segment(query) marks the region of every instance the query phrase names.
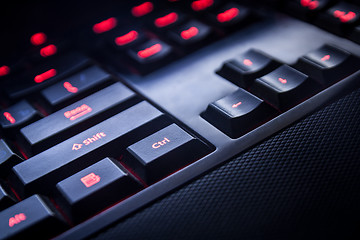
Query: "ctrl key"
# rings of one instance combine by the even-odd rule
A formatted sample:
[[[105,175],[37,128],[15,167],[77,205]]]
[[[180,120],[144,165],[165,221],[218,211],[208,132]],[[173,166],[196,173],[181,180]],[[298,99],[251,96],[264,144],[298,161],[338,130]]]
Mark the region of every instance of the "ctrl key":
[[[38,195],[34,195],[0,212],[0,239],[47,239],[65,230],[65,222],[56,210],[46,198]]]

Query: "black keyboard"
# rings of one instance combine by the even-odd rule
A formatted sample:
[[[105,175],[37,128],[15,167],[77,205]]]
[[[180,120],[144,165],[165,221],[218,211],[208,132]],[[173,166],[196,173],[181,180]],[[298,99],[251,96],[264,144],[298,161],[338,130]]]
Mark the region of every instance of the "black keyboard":
[[[6,7],[4,33],[0,66],[0,239],[82,239],[96,236],[100,239],[145,239],[141,237],[106,234],[108,227],[117,227],[128,218],[199,179],[211,175],[213,170],[232,162],[235,156],[240,156],[333,103],[356,92],[360,85],[360,1],[315,0],[269,1],[205,0],[164,0],[160,1],[116,1],[63,3],[38,1],[24,4],[24,10],[19,10],[15,3]],[[298,239],[282,219],[280,224],[288,235],[284,238],[272,233],[248,234],[247,230],[229,231],[224,235],[213,235],[214,239]],[[351,224],[339,228],[340,239],[357,236],[360,221],[350,214],[345,217]],[[149,239],[157,239],[158,233],[166,239],[199,239],[195,233],[173,234],[167,229],[148,235]],[[339,179],[360,166],[355,161],[331,172]],[[359,104],[354,101],[351,113],[343,118],[355,119],[350,126],[359,130]],[[306,219],[297,226],[307,230],[314,239],[329,239],[327,234],[319,236],[317,231],[306,224]],[[314,151],[300,152],[284,147],[284,154],[305,159]],[[335,198],[329,193],[328,202],[319,202],[304,191],[306,202],[326,205]],[[328,133],[338,147],[332,151],[343,151],[342,137]],[[354,129],[354,136],[344,131],[342,135],[356,144],[360,142],[359,136]],[[279,196],[288,191],[280,180],[272,183],[275,189],[280,189]],[[354,187],[354,194],[346,197],[349,203],[359,201],[359,189]],[[217,223],[223,232],[238,225],[234,223]],[[302,175],[323,177],[316,170],[310,168]],[[359,149],[348,149],[353,159],[360,159]],[[240,209],[237,213],[258,216],[257,211]],[[280,211],[291,212],[300,207],[295,203]],[[237,170],[239,175],[249,174],[245,164]],[[360,184],[359,173],[349,180],[356,186]],[[223,219],[220,212],[213,208],[213,219]],[[324,227],[331,236],[334,232],[330,228],[336,219]],[[265,225],[259,224],[248,231],[258,232]],[[266,197],[258,201],[258,209],[266,205]],[[207,218],[199,226],[212,226]],[[18,17],[13,23],[9,20],[18,11]],[[338,208],[347,203],[334,200]],[[358,207],[351,210],[354,215],[360,212]],[[308,211],[315,211],[315,205],[309,205]],[[319,140],[312,143],[325,148]],[[252,188],[250,183],[240,189]],[[265,164],[266,159],[254,159]],[[207,201],[218,196],[206,196]],[[183,221],[172,216],[173,221]],[[222,194],[231,196],[231,191]],[[270,174],[271,168],[263,174]]]

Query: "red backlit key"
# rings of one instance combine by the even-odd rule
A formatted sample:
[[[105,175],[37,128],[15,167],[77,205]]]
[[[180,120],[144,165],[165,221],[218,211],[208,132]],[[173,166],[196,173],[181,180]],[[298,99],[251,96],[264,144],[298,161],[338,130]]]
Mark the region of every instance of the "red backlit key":
[[[287,8],[291,14],[294,14],[299,17],[303,19],[313,19],[319,12],[327,7],[333,1],[329,0],[292,0],[290,1],[286,1],[285,3]]]
[[[320,83],[324,86],[327,86],[345,77],[358,70],[360,66],[360,59],[347,51],[331,45],[325,45],[320,48],[311,52],[300,58],[295,67],[307,74]]]
[[[244,88],[248,88],[252,84],[256,77],[259,77],[275,69],[279,64],[266,54],[258,50],[252,49],[241,54],[234,59],[229,60],[224,63],[220,70],[217,71],[218,74],[234,83],[239,86]]]
[[[45,33],[41,32],[33,34],[30,38],[30,41],[32,45],[37,46],[44,44],[47,40],[47,35]]]
[[[154,4],[151,2],[149,0],[138,5],[133,7],[131,10],[132,15],[135,17],[141,17],[145,16],[149,14],[153,11],[154,7]]]
[[[28,153],[36,154],[82,131],[86,129],[90,126],[94,125],[106,119],[122,110],[135,102],[135,93],[120,83],[116,83],[74,103],[48,116],[21,129],[20,133],[23,140],[23,144]]]
[[[253,129],[272,117],[275,111],[262,100],[241,88],[239,90],[208,105],[207,109],[201,116],[217,128],[232,138],[237,138]]]
[[[7,76],[9,73],[10,75],[10,67],[8,66],[4,65],[0,67],[0,77]]]
[[[41,91],[41,96],[44,100],[48,111],[58,110],[70,104],[103,87],[109,84],[110,75],[95,65],[90,67],[79,72]]]
[[[9,137],[13,138],[16,131],[20,128],[27,124],[29,124],[34,121],[40,118],[38,111],[33,108],[27,101],[23,100],[2,111],[0,111],[0,126],[4,133]]]
[[[181,45],[186,46],[193,44],[198,43],[204,40],[209,36],[211,32],[211,28],[208,26],[200,22],[195,20],[192,20],[184,24],[169,31],[169,37],[176,42]]]
[[[117,49],[122,50],[130,47],[145,41],[147,39],[144,33],[143,34],[143,30],[137,27],[133,27],[133,28],[122,29],[118,29],[114,30],[114,32],[106,38],[110,46],[114,47]]]
[[[159,40],[150,40],[136,47],[129,50],[128,53],[136,62],[143,64],[159,61],[165,59],[165,57],[171,53],[171,47],[165,43]]]
[[[49,44],[51,45],[48,45],[40,49],[40,55],[45,58],[56,54],[57,52],[57,47],[53,44]]]
[[[258,96],[269,102],[278,109],[284,111],[298,103],[314,93],[318,89],[314,82],[310,80],[308,76],[298,71],[293,68],[286,65],[282,65],[282,66],[278,68],[270,73],[262,77],[255,80],[254,84],[251,89]]]
[[[15,165],[21,162],[22,160],[19,156],[12,151],[6,142],[2,139],[0,139],[0,176],[5,177],[9,173],[11,168]]]
[[[214,7],[218,6],[221,1],[217,0],[192,0],[190,4],[192,10],[196,12],[200,12],[213,9]]]
[[[119,157],[124,149],[123,148],[163,127],[167,122],[165,116],[159,111],[147,102],[141,102],[82,132],[36,155],[17,165],[12,168],[12,173],[9,178],[17,193],[21,196],[33,194],[34,192],[41,193],[47,193],[52,190],[56,183],[95,163],[101,159],[107,157]],[[45,157],[49,161],[44,161]]]
[[[57,202],[72,220],[72,221],[76,223],[87,218],[136,191],[140,189],[140,184],[131,177],[117,162],[107,158],[102,160],[60,182],[56,186],[58,193]],[[103,201],[98,201],[99,197]]]
[[[229,3],[214,13],[210,14],[210,18],[217,26],[222,27],[229,27],[237,24],[245,20],[246,20],[250,13],[249,9],[246,8],[237,4],[231,3]]]
[[[142,180],[149,184],[159,180],[164,177],[207,154],[209,152],[206,146],[200,140],[195,138],[176,125],[173,124],[126,148],[128,153],[124,158],[125,164],[135,171]]]
[[[109,18],[104,20],[95,24],[94,24],[92,29],[95,34],[101,34],[109,31],[113,29],[117,26],[118,22],[116,18],[115,17],[111,17]]]
[[[62,231],[66,228],[65,222],[57,211],[45,197],[41,197],[38,195],[34,195],[0,212],[0,227],[1,239],[41,239],[54,237],[54,236]]]
[[[163,29],[167,28],[172,27],[184,21],[185,17],[186,16],[182,13],[178,11],[172,11],[168,10],[157,15],[156,16],[153,22],[154,27],[157,29]]]

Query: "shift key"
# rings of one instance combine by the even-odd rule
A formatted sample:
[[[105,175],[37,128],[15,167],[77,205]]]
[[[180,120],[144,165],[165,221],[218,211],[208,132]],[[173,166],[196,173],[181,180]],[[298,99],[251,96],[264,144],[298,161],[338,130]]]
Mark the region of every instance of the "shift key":
[[[128,107],[136,101],[135,97],[135,93],[120,83],[116,83],[89,96],[40,120],[33,123],[25,127],[20,130],[20,142],[28,154],[31,155],[39,153],[88,128],[102,121]]]
[[[147,102],[143,101],[124,111],[100,123],[33,157],[13,167],[10,179],[16,192],[21,196],[27,196],[36,192],[46,194],[52,190],[56,183],[66,178],[106,157],[117,157],[121,155],[122,150],[133,143],[150,134],[164,127],[169,123],[165,115]]]

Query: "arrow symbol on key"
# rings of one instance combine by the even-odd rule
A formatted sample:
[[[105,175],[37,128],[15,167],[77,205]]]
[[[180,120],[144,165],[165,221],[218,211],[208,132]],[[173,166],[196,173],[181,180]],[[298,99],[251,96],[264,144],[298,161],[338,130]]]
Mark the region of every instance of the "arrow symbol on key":
[[[83,144],[73,144],[72,150],[77,150],[81,149],[81,148]]]
[[[235,108],[242,104],[242,102],[238,102],[238,103],[232,105],[232,108]]]

